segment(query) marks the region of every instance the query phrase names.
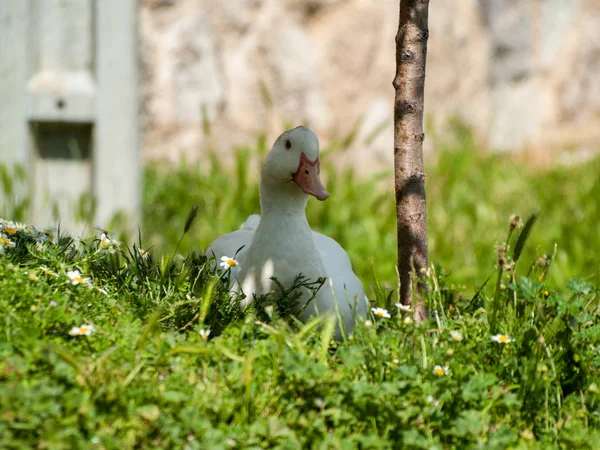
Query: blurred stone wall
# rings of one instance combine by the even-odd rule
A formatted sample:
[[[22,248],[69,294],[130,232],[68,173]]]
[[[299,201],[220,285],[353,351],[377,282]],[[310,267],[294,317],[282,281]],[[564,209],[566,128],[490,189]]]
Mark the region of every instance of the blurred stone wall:
[[[286,124],[304,123],[313,128],[324,141],[348,133],[358,122],[358,139],[343,159],[365,170],[391,164],[394,42],[398,18],[398,0],[140,0],[140,39],[142,70],[142,148],[146,158],[200,157],[208,144],[227,153],[233,144],[253,144],[259,132],[268,131],[269,145]],[[436,150],[433,135],[443,137],[451,118],[456,117],[472,126],[481,145],[503,151],[527,150],[538,155],[554,155],[562,149],[594,150],[600,147],[600,0],[432,0],[430,6],[430,30],[426,84],[427,150]]]

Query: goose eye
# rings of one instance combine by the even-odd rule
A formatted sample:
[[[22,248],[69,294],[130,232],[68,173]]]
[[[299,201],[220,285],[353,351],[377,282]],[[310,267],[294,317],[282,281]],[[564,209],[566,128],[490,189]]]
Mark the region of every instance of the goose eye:
[[[287,149],[291,149],[291,144],[290,140],[286,140],[285,143],[285,148]]]

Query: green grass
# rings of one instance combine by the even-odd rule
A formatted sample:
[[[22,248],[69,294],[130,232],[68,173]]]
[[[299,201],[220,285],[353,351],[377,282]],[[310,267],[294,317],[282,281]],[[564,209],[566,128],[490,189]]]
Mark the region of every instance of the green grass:
[[[426,299],[434,319],[416,326],[407,314],[393,307],[394,293],[377,288],[372,304],[387,307],[393,316],[388,320],[371,317],[343,342],[331,342],[333,329],[324,318],[303,325],[288,313],[294,305],[290,292],[262,298],[244,312],[228,298],[229,273],[215,270],[202,255],[182,259],[142,253],[98,239],[77,244],[69,238],[27,229],[10,234],[5,224],[4,245],[0,263],[0,306],[4,312],[0,330],[0,448],[216,448],[363,448],[592,448],[600,435],[598,288],[578,277],[563,287],[547,281],[552,262],[520,272],[509,249],[496,293],[464,300],[446,281],[445,275],[432,268],[428,276],[430,294]],[[515,340],[505,344],[492,341],[489,317],[497,317],[496,329]],[[90,323],[96,328],[91,335],[70,335],[73,328]],[[74,285],[67,272],[77,269],[85,279]],[[208,340],[200,330],[211,330]]]
[[[351,337],[338,343],[331,340],[333,330],[326,318],[303,324],[295,319],[293,289],[279,291],[243,311],[228,296],[229,274],[215,269],[200,252],[214,238],[239,227],[249,214],[258,212],[257,167],[267,145],[260,139],[255,148],[239,149],[233,171],[222,168],[215,157],[197,167],[186,164],[168,172],[153,164],[146,169],[143,246],[149,253],[95,237],[81,242],[25,227],[13,233],[3,221],[0,245],[0,389],[0,448],[120,448],[256,449],[261,448],[593,448],[600,435],[599,218],[600,159],[578,167],[537,171],[520,167],[504,156],[479,156],[468,133],[457,128],[457,144],[444,149],[427,170],[430,246],[429,294],[423,299],[432,313],[429,321],[417,326],[396,306],[394,209],[390,173],[359,180],[350,171],[335,172],[330,162],[343,147],[327,149],[322,158],[331,198],[323,204],[310,200],[307,214],[313,228],[332,236],[346,248],[374,306],[387,307],[392,317],[359,324]],[[87,323],[95,327],[90,336],[72,336],[69,331]],[[13,218],[18,218],[27,203],[11,200]],[[529,225],[511,228],[510,217],[517,212]],[[67,273],[77,269],[87,281],[74,285]],[[503,345],[490,339],[498,332],[514,340]],[[296,284],[317,288],[310,280],[298,279]],[[538,221],[525,219],[539,211]],[[199,205],[194,214],[187,214],[193,204]]]

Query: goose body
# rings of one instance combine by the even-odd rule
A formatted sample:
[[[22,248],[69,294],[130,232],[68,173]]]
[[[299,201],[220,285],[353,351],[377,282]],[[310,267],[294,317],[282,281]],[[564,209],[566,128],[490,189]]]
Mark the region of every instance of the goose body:
[[[317,314],[332,314],[336,318],[338,312],[344,323],[343,327],[348,334],[353,330],[356,318],[366,316],[367,304],[362,283],[353,272],[350,260],[344,249],[330,237],[311,231],[304,212],[310,195],[324,201],[329,195],[319,179],[319,140],[312,131],[304,127],[298,127],[284,133],[276,140],[263,165],[261,176],[260,194],[262,216],[251,215],[240,230],[218,237],[207,249],[207,256],[215,255],[217,262],[224,256],[236,258],[240,267],[231,291],[246,294],[241,307],[248,306],[258,296],[277,289],[270,277],[276,277],[279,282],[288,288],[300,273],[312,281],[324,276],[327,280],[304,311],[303,321]],[[301,307],[310,300],[310,292],[305,290],[299,300]],[[341,327],[338,323],[337,336],[341,336]]]

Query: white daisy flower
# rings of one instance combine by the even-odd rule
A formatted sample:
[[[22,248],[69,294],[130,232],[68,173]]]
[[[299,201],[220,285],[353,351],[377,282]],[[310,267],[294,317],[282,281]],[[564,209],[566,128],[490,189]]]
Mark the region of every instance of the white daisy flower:
[[[492,341],[503,344],[507,344],[514,341],[515,340],[511,337],[507,335],[501,334],[497,334],[491,337]]]
[[[52,276],[56,277],[58,275],[45,266],[40,266],[40,269],[44,274],[48,276]]]
[[[200,335],[202,339],[207,340],[211,332],[210,329],[200,329],[199,331],[199,335]]]
[[[220,266],[224,268],[225,270],[232,269],[232,268],[239,269],[240,267],[238,261],[232,258],[226,256],[222,256]]]
[[[30,225],[25,225],[23,230],[26,235],[32,237],[36,236],[39,234],[39,230],[37,230],[34,226]]]
[[[387,319],[391,318],[391,316],[387,310],[383,308],[377,308],[372,308],[372,311],[375,316],[379,318],[383,318]]]
[[[107,249],[111,247],[112,246],[112,242],[110,238],[108,238],[107,234],[103,233],[102,233],[100,237],[100,243],[102,247]]]
[[[2,225],[4,225],[2,227],[4,232],[10,235],[14,235],[18,231],[17,224],[11,221],[4,221]]]
[[[456,330],[452,330],[451,332],[450,330],[450,336],[453,341],[458,342],[462,341],[463,337],[461,333],[460,332]]]
[[[43,235],[42,233],[39,238],[43,238],[53,244],[55,244],[58,235],[57,228],[55,227],[47,227],[42,230]]]
[[[104,233],[102,233],[100,237],[100,248],[99,252],[102,253],[108,253],[113,254],[116,252],[116,248],[120,243],[117,241],[110,238]]]
[[[525,430],[520,433],[520,434],[524,439],[531,440],[535,438],[535,437],[532,431],[530,430]]]
[[[147,259],[148,257],[148,253],[147,251],[136,247],[137,252],[139,256],[143,259]]]
[[[52,226],[49,226],[45,228],[41,231],[47,235],[53,235],[57,234],[57,228]]]
[[[95,327],[94,326],[90,324],[86,324],[79,327],[74,327],[70,330],[69,334],[72,336],[89,336],[95,331]]]
[[[401,303],[395,303],[395,305],[400,311],[405,312],[411,312],[411,308],[410,305],[405,305]]]
[[[2,247],[13,248],[16,246],[15,242],[12,241],[8,236],[3,233],[0,233],[0,248]]]
[[[447,375],[449,369],[447,365],[443,367],[439,365],[435,365],[433,369],[434,374],[440,377]]]
[[[437,407],[440,403],[439,400],[435,399],[432,395],[428,395],[426,399],[428,403],[432,404]]]
[[[67,273],[67,277],[72,281],[70,282],[74,285],[85,284],[90,285],[91,283],[90,278],[86,278],[82,277],[82,276],[78,270],[74,270],[76,271],[68,271]]]

